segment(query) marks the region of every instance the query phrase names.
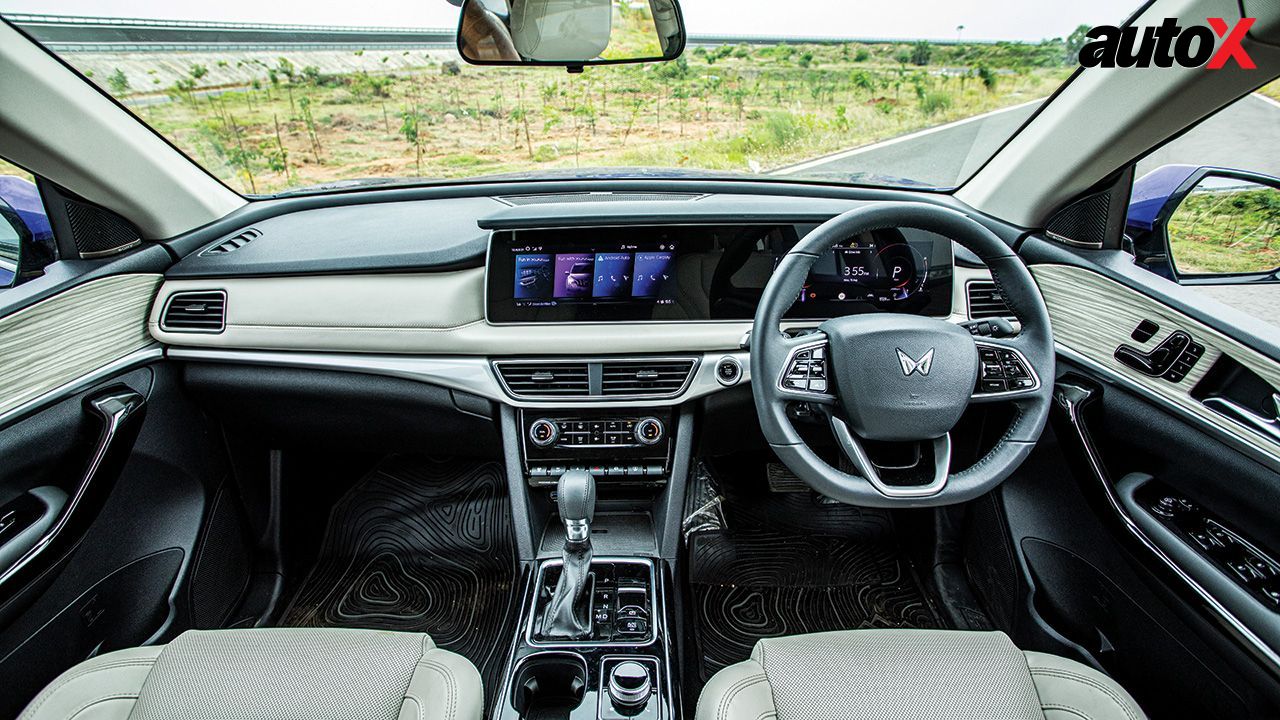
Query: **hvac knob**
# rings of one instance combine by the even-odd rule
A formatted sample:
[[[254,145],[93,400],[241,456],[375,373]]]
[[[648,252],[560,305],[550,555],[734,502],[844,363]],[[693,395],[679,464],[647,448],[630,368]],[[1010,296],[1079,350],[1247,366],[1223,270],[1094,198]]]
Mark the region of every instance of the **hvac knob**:
[[[654,417],[647,417],[638,421],[634,428],[634,436],[637,442],[643,445],[653,445],[659,442],[663,438],[664,432],[664,428],[662,422],[658,419]]]
[[[534,421],[529,428],[529,437],[532,443],[538,447],[547,447],[555,443],[559,436],[559,426],[554,422],[545,418],[541,418]]]
[[[615,707],[622,711],[643,708],[650,698],[653,688],[649,670],[646,666],[638,662],[628,661],[616,665],[611,672],[608,684],[608,692]]]

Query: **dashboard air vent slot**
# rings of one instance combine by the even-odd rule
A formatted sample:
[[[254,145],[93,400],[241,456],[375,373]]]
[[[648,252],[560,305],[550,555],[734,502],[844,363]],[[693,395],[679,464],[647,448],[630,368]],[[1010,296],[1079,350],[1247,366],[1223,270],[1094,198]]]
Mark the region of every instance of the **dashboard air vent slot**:
[[[601,394],[605,396],[640,396],[653,397],[672,396],[678,394],[688,382],[696,363],[692,359],[657,360],[609,361],[602,363],[601,380]]]
[[[654,191],[656,192],[591,192],[514,195],[502,196],[496,199],[511,206],[520,206],[559,203],[584,202],[646,202],[663,201],[674,202],[695,200],[705,195],[695,193],[673,192]]]
[[[222,241],[202,252],[201,255],[226,254],[239,249],[261,236],[261,232],[254,228],[250,228],[241,232],[236,235]]]
[[[516,362],[500,362],[495,365],[503,383],[512,396],[527,398],[563,398],[586,397],[590,395],[589,366],[587,362],[532,362],[528,363]]]
[[[996,317],[1015,319],[997,288],[994,282],[982,281],[971,281],[966,285],[967,293],[968,314],[971,319],[980,319]]]
[[[169,298],[165,306],[160,323],[161,329],[167,332],[189,332],[220,333],[225,329],[226,309],[226,292],[219,291],[200,291],[176,293]]]

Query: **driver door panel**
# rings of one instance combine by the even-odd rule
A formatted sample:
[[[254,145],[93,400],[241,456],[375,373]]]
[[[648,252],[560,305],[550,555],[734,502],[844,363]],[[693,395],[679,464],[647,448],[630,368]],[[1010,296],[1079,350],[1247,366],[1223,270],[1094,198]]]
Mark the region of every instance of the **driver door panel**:
[[[1105,253],[1076,253],[1032,239],[1023,248],[1050,313],[1059,361],[1052,428],[1031,462],[1000,492],[1014,542],[1031,590],[1033,624],[1070,643],[1095,664],[1132,679],[1136,696],[1176,713],[1192,707],[1205,716],[1274,716],[1280,706],[1280,655],[1280,455],[1280,435],[1213,399],[1227,398],[1262,417],[1280,380],[1271,327],[1238,321],[1243,315],[1198,298],[1182,304],[1184,289],[1148,274],[1132,278]],[[1047,471],[1058,477],[1053,483],[1029,475]],[[1062,455],[1051,464],[1043,460],[1048,453]],[[1071,506],[1091,517],[1071,516]],[[1169,294],[1151,283],[1170,285]],[[1172,690],[1168,678],[1180,678]]]

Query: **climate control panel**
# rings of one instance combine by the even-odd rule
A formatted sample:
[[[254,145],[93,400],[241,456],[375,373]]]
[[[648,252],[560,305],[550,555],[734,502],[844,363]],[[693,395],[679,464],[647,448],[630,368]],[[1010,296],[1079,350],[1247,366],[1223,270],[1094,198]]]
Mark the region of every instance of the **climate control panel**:
[[[521,418],[524,470],[532,485],[554,485],[559,475],[571,468],[585,468],[600,480],[652,484],[665,482],[669,467],[671,442],[669,435],[673,420],[672,412],[666,408],[632,414],[616,411],[584,412],[523,410]]]

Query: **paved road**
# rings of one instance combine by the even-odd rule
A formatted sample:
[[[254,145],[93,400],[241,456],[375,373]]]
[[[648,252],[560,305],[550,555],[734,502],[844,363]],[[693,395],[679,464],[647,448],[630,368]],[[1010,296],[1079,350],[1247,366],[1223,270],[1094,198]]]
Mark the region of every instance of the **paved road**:
[[[789,174],[846,176],[856,173],[866,173],[913,180],[940,187],[954,186],[972,174],[1015,131],[1031,116],[1041,101],[1034,102],[913,134],[878,144],[851,150],[778,170],[774,174]],[[1138,166],[1139,176],[1161,165],[1172,163],[1204,164],[1238,168],[1280,176],[1280,104],[1253,94],[1228,108],[1146,158]]]

